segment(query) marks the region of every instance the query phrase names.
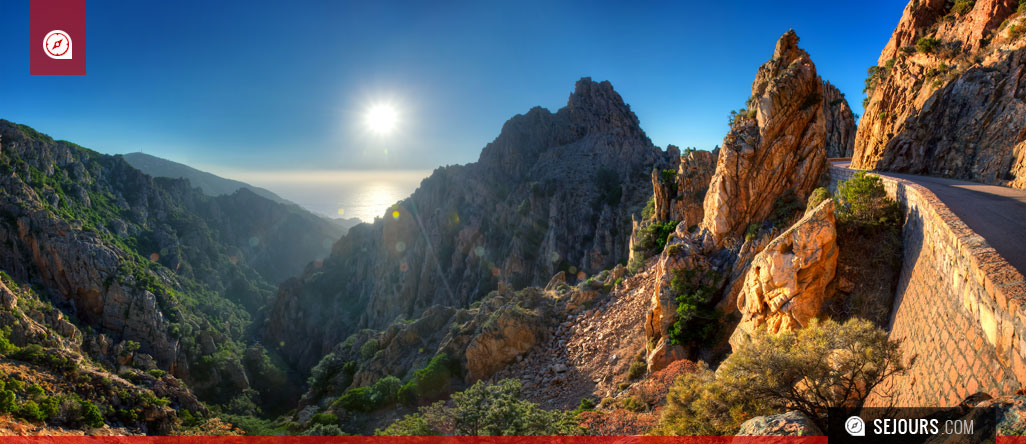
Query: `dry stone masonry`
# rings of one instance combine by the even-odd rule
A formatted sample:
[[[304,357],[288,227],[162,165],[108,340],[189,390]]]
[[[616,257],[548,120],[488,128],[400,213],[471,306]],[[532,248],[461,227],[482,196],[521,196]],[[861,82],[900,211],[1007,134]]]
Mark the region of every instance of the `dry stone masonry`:
[[[890,322],[891,338],[902,340],[905,357],[917,357],[908,374],[890,379],[869,399],[869,405],[886,403],[888,394],[893,395],[897,406],[956,405],[968,396],[983,391],[995,396],[1014,394],[1026,381],[1026,279],[953,213],[928,189],[907,181],[883,176],[883,183],[889,194],[902,206],[906,219],[903,230],[904,262]],[[828,170],[833,186],[852,177],[854,170],[832,167]]]

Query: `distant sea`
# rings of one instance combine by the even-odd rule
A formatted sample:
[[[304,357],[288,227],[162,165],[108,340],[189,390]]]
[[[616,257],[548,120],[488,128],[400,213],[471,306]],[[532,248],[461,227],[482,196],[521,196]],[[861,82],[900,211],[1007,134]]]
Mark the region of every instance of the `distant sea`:
[[[423,179],[430,175],[431,171],[423,170],[373,171],[331,171],[319,170],[314,171],[262,172],[235,173],[232,177],[255,186],[263,187],[318,214],[335,218],[358,218],[365,222],[372,222],[375,217],[382,217],[390,206],[412,194]]]

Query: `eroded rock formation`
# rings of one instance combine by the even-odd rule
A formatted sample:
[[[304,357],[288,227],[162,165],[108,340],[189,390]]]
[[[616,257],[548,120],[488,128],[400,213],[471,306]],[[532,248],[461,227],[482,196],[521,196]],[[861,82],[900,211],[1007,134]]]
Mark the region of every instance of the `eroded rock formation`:
[[[867,80],[868,104],[859,125],[853,167],[951,177],[1026,189],[1026,86],[1022,80],[1026,64],[1026,39],[1021,38],[1025,15],[1015,12],[1019,4],[1014,0],[978,0],[967,10],[960,10],[944,0],[927,0],[909,2],[895,31]]]
[[[753,260],[744,281],[744,286],[738,297],[737,306],[743,318],[730,338],[731,346],[736,347],[747,340],[758,328],[765,328],[771,333],[794,330],[805,325],[812,319],[820,316],[824,300],[829,297],[827,289],[835,274],[838,256],[833,200],[827,199],[816,207],[810,209],[802,219],[767,245]]]
[[[704,204],[704,218],[701,225],[719,245],[724,238],[742,235],[750,223],[762,220],[769,216],[776,198],[791,190],[803,201],[819,181],[826,168],[826,122],[828,114],[824,113],[823,84],[808,54],[798,47],[798,36],[791,30],[778,39],[772,59],[760,67],[753,83],[747,110],[738,117],[724,140]]]
[[[851,157],[854,151],[855,139],[857,129],[852,111],[844,95],[833,85],[828,82],[824,82],[822,104],[825,117],[825,145],[828,158],[838,158]]]
[[[588,274],[611,268],[627,258],[632,214],[642,209],[649,195],[648,172],[655,166],[662,169],[671,163],[666,154],[652,144],[641,129],[636,116],[607,82],[595,82],[587,78],[579,80],[565,107],[554,113],[537,107],[506,122],[500,135],[483,149],[478,163],[437,169],[412,196],[396,205],[383,220],[352,228],[323,263],[311,264],[303,275],[282,286],[271,310],[266,336],[271,344],[284,344],[281,351],[301,369],[309,368],[334,346],[361,327],[381,328],[398,317],[415,318],[430,305],[466,306],[493,290],[542,286],[560,270],[573,282],[581,271]]]
[[[651,176],[654,195],[654,218],[658,223],[670,220],[678,221],[686,226],[697,225],[703,220],[703,202],[715,169],[718,150],[708,151],[691,149],[681,155],[677,168],[659,171],[654,169]],[[670,157],[679,150],[672,146],[668,150]]]

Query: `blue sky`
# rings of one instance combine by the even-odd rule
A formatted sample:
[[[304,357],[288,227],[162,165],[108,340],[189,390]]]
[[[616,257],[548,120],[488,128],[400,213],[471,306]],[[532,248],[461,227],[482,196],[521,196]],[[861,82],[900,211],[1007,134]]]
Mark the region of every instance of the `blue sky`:
[[[564,105],[576,79],[585,76],[610,81],[638,115],[643,127],[655,143],[710,148],[723,140],[729,110],[743,106],[757,67],[771,56],[776,37],[793,27],[823,77],[840,87],[859,114],[866,67],[874,64],[905,7],[901,1],[825,2],[611,2],[388,2],[382,1],[266,2],[218,1],[132,2],[88,2],[88,76],[29,76],[28,1],[2,0],[0,14],[0,117],[30,125],[50,135],[108,153],[142,151],[216,171],[335,169],[422,169],[477,160],[480,149],[497,135],[505,120],[538,104],[554,111]],[[397,129],[387,137],[368,134],[361,119],[368,107],[380,102],[392,102],[401,116]]]

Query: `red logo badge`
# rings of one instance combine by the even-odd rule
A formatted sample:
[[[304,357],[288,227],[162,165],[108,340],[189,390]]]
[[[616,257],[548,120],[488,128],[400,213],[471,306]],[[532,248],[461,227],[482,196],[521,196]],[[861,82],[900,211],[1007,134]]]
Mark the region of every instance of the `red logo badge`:
[[[31,0],[30,19],[30,54],[31,75],[86,75],[86,0]]]

